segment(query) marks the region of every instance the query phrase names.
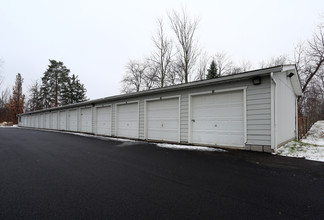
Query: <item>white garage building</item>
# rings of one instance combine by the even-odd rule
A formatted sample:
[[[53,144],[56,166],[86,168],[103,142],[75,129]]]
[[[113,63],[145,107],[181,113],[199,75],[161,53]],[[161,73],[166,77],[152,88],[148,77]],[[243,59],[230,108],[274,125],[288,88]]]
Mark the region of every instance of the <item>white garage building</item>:
[[[207,80],[133,93],[115,96],[59,107],[21,114],[19,116],[19,126],[35,128],[61,130],[89,133],[100,135],[122,137],[137,139],[189,144],[198,144],[270,152],[281,144],[297,137],[297,97],[302,95],[299,78],[294,65],[283,65]]]

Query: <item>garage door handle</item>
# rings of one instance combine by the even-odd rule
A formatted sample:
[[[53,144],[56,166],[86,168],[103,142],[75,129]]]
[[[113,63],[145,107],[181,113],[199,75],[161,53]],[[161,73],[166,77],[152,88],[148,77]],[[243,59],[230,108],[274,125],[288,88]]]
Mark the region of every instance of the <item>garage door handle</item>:
[[[190,120],[193,122],[195,122],[195,119]]]

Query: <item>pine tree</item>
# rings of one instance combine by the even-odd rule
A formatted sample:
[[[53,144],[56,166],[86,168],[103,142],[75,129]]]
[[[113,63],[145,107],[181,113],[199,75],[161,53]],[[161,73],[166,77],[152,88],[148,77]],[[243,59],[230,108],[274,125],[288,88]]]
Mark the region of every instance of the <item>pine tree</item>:
[[[45,108],[56,107],[60,104],[60,100],[62,96],[62,93],[64,89],[67,85],[69,80],[69,76],[70,70],[65,67],[62,61],[50,60],[50,64],[47,69],[42,78],[42,84],[40,92],[41,94],[43,107]]]
[[[209,79],[218,78],[219,76],[215,61],[213,60],[210,65],[209,69],[207,71],[207,79]]]
[[[23,113],[25,99],[25,95],[23,94],[22,89],[23,78],[22,78],[20,73],[18,73],[16,77],[15,85],[13,87],[13,92],[12,96],[10,100],[9,107],[10,111],[11,119],[14,124],[17,124],[18,122],[17,114]]]
[[[81,81],[77,78],[79,77],[73,74],[69,79],[67,85],[64,87],[61,101],[62,105],[71,104],[80,102],[88,100],[87,99],[86,94],[86,90],[84,86],[85,85],[79,82]]]

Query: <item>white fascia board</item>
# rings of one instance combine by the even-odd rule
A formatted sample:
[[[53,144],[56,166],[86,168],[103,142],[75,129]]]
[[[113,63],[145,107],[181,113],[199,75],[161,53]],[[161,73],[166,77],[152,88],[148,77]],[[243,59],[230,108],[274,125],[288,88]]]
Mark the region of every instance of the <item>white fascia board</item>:
[[[299,76],[297,72],[296,66],[294,65],[284,65],[282,71],[283,72],[287,72],[287,76],[290,72],[291,73],[295,74],[290,78],[292,85],[293,88],[296,96],[302,96],[302,90]]]

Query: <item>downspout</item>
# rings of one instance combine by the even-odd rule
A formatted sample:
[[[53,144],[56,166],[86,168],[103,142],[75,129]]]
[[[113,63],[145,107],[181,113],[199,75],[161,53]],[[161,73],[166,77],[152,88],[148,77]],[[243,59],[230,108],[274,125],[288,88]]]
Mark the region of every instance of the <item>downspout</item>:
[[[276,96],[276,87],[277,83],[273,76],[274,75],[272,71],[270,74],[271,80],[272,81],[274,86],[273,87],[271,82],[271,149],[275,150],[276,146],[276,142],[277,136],[276,138],[277,133],[276,128],[277,127],[276,120],[276,106],[275,102]]]

